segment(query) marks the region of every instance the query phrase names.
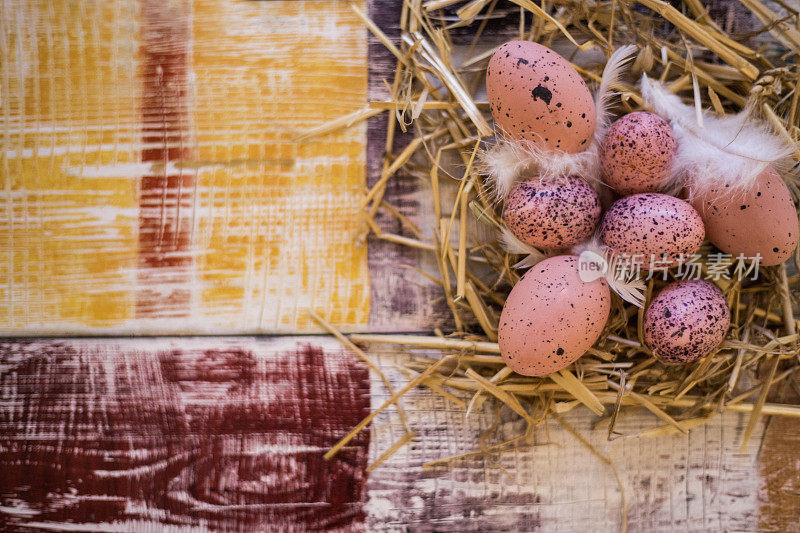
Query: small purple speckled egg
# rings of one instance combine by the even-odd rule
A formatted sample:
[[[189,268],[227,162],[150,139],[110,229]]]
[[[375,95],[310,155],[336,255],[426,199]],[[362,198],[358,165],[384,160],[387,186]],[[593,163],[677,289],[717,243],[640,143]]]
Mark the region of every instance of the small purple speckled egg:
[[[671,163],[677,149],[677,143],[670,125],[658,115],[646,112],[633,112],[622,117],[611,125],[602,143],[600,150],[600,157],[603,181],[621,195],[627,195],[646,192],[657,192],[662,189],[668,178]]]
[[[643,193],[622,198],[616,201],[606,212],[600,224],[598,232],[600,241],[611,249],[618,258],[640,264],[644,270],[669,268],[682,264],[697,252],[704,239],[705,231],[702,219],[695,209],[687,202],[668,195],[653,193]]]
[[[684,280],[674,282],[665,287],[653,300],[645,313],[644,328],[644,339],[646,344],[657,358],[667,363],[689,363],[707,355],[723,341],[730,325],[730,311],[723,294],[715,284],[702,280]]]
[[[498,339],[500,351],[507,365],[515,372],[529,376],[540,376],[561,370],[583,355],[597,340],[604,328],[610,313],[610,289],[604,278],[588,282],[582,281],[579,271],[578,257],[573,255],[560,255],[543,260],[527,271],[512,289],[502,310],[498,331]]]
[[[543,249],[552,250],[567,248],[586,240],[595,230],[601,214],[601,205],[597,192],[584,180],[576,176],[564,178],[533,179],[519,183],[511,192],[504,205],[503,218],[508,228],[517,238],[526,243]]]

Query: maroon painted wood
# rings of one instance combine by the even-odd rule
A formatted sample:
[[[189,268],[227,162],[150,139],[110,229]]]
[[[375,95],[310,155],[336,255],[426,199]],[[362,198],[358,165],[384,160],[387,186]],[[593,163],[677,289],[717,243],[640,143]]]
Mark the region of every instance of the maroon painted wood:
[[[321,456],[368,413],[371,402],[366,368],[347,353],[296,339],[174,339],[13,341],[0,343],[0,525],[2,529],[23,527],[118,526],[125,530],[172,525],[255,531],[272,528],[360,530],[363,524],[369,432],[363,432],[330,462]]]
[[[194,173],[182,169],[177,173],[167,171],[167,167],[176,161],[191,159],[193,150],[188,127],[190,104],[188,99],[191,28],[191,8],[188,2],[180,1],[165,6],[156,0],[145,0],[142,5],[143,96],[142,121],[144,125],[142,141],[153,147],[142,149],[142,161],[158,164],[162,171],[142,176],[140,185],[138,275],[141,288],[137,295],[136,317],[184,317],[189,315],[191,270],[192,264],[191,236],[192,226],[191,213]],[[150,289],[157,284],[158,290]]]

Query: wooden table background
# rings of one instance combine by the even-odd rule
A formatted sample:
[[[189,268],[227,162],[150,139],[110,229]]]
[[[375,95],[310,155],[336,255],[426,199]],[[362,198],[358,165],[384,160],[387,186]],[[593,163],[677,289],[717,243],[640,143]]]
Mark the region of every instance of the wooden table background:
[[[510,436],[521,428],[509,415],[488,410],[472,414],[428,391],[413,391],[402,403],[420,436],[373,472],[366,467],[404,433],[396,412],[387,412],[330,463],[321,454],[389,396],[382,382],[335,340],[318,334],[306,311],[310,308],[345,331],[429,331],[448,322],[435,286],[404,266],[429,263],[424,254],[372,239],[359,247],[359,203],[382,163],[386,114],[334,134],[298,142],[297,135],[387,96],[384,82],[394,65],[343,0],[87,0],[0,0],[0,333],[9,337],[0,344],[0,530],[266,530],[270,529],[607,531],[619,528],[621,494],[611,471],[556,422],[537,430],[533,445],[443,468],[422,470],[426,461],[475,449],[480,434],[497,422],[500,433]],[[579,410],[566,419],[617,465],[625,492],[631,531],[800,531],[800,423],[776,419],[740,452],[744,415],[728,413],[683,437],[607,440],[591,415]],[[431,218],[430,197],[413,176],[393,179],[386,198],[422,225]],[[375,345],[366,348],[396,385],[407,379],[397,370],[409,354],[398,347]],[[397,0],[358,1],[390,36],[397,37]],[[736,1],[710,2],[717,20],[753,27]],[[630,433],[654,425],[649,413],[632,413],[617,428]],[[385,230],[402,233],[390,217],[382,217]]]

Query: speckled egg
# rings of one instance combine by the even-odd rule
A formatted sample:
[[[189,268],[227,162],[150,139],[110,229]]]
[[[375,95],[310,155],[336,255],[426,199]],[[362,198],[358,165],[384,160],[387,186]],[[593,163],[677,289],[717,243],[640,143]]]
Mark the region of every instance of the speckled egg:
[[[601,215],[601,205],[597,192],[584,180],[576,176],[558,179],[554,178],[527,180],[516,185],[504,203],[503,218],[507,226],[517,238],[526,243],[540,248],[550,250],[566,248],[584,241],[594,232]]]
[[[652,301],[645,314],[644,327],[644,341],[658,359],[668,363],[689,363],[707,355],[723,341],[730,324],[730,311],[723,294],[714,284],[703,280],[685,280],[674,282],[665,287]]]
[[[677,149],[677,143],[670,125],[658,115],[646,112],[633,112],[622,117],[611,125],[602,143],[600,150],[600,158],[603,181],[619,194],[626,195],[647,192],[657,192],[662,189],[668,178],[671,163]]]
[[[704,221],[709,240],[722,251],[736,257],[742,254],[746,258],[761,254],[760,265],[768,266],[781,264],[791,256],[798,243],[798,217],[789,189],[771,165],[757,177],[752,187],[734,192],[722,186],[705,190],[701,192],[692,191],[691,203],[697,209]]]
[[[702,218],[689,203],[668,195],[653,193],[643,193],[622,198],[616,201],[605,213],[598,229],[599,240],[611,249],[617,257],[640,263],[642,270],[650,270],[652,257],[654,269],[670,268],[683,263],[696,253],[703,241],[705,234]]]
[[[586,283],[579,278],[578,257],[573,255],[562,255],[545,259],[530,269],[514,286],[507,299],[500,318],[498,337],[500,351],[507,365],[517,373],[530,376],[542,376],[562,369],[576,360],[594,344],[602,332],[610,313],[610,290],[605,280],[601,279]]]
[[[570,153],[577,153],[587,148],[595,128],[595,108],[591,93],[582,78],[566,59],[547,47],[528,41],[511,41],[500,46],[491,59],[487,71],[486,86],[491,112],[496,123],[511,139],[525,139],[546,150],[554,150]]]

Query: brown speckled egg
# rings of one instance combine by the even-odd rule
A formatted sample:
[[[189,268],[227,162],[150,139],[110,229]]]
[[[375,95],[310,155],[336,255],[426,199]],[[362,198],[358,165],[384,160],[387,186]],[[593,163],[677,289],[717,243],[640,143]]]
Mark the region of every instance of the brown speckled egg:
[[[723,341],[730,324],[730,312],[723,293],[712,283],[702,280],[685,280],[674,282],[665,287],[652,301],[645,314],[644,327],[644,341],[658,359],[668,363],[689,363],[707,355]]]
[[[761,256],[760,265],[768,266],[781,264],[789,258],[798,244],[798,217],[788,187],[771,165],[757,177],[752,187],[733,192],[723,186],[693,193],[691,202],[703,218],[709,240],[722,251],[737,258],[741,253],[745,257]]]
[[[584,241],[594,232],[601,215],[601,206],[597,192],[584,180],[576,176],[565,178],[537,179],[521,182],[512,190],[504,205],[503,218],[508,228],[523,242],[544,249],[552,250],[566,248]]]
[[[544,46],[530,41],[511,41],[500,46],[491,59],[487,71],[486,86],[491,112],[496,123],[511,139],[525,139],[546,150],[554,150],[570,153],[577,153],[587,148],[594,132],[596,116],[592,95],[582,78],[566,59]]]
[[[576,360],[592,346],[602,332],[610,313],[610,290],[603,278],[585,284],[579,277],[578,256],[562,255],[545,259],[533,267],[519,280],[510,293],[501,314],[498,335],[500,351],[507,365],[517,373],[530,376],[542,376],[564,368]]]
[[[646,112],[633,112],[622,117],[611,125],[601,145],[600,156],[603,181],[621,195],[627,195],[646,192],[657,192],[662,189],[667,180],[671,163],[677,149],[677,143],[670,125],[658,115]]]
[[[599,239],[614,252],[618,258],[640,261],[642,270],[649,270],[652,256],[655,269],[668,268],[679,265],[696,253],[703,241],[705,234],[702,218],[689,203],[668,195],[652,193],[644,193],[625,197],[616,201],[605,213],[598,229]]]

